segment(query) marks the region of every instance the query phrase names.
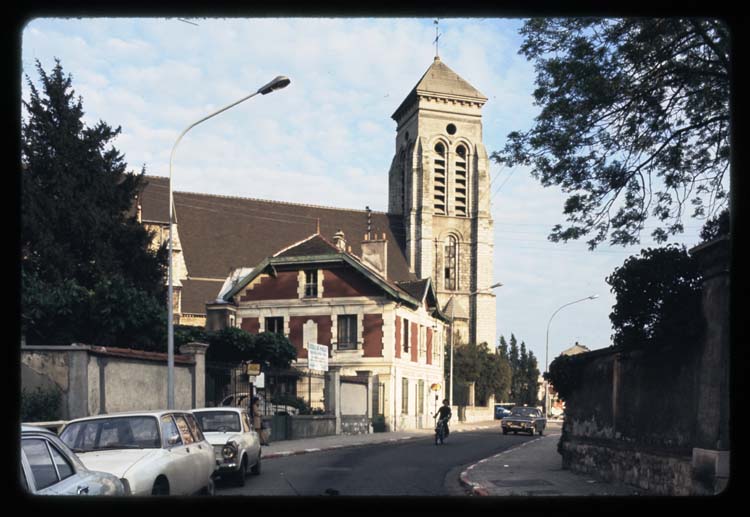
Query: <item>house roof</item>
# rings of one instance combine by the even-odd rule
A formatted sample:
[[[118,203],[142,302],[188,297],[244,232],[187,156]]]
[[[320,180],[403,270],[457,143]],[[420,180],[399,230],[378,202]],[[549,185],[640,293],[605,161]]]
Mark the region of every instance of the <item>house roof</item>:
[[[361,242],[367,230],[368,211],[344,209],[256,199],[183,192],[174,192],[175,218],[179,226],[179,237],[190,279],[223,280],[233,271],[241,267],[251,267],[295,242],[304,240],[319,227],[321,235],[333,235],[340,230],[344,232],[347,242],[355,255],[361,255]],[[388,246],[388,279],[395,281],[416,281],[416,275],[410,271],[404,251],[405,234],[401,216],[371,210],[370,217],[373,231],[379,235],[385,234],[387,239],[392,245]],[[140,197],[143,222],[168,224],[168,177],[148,176],[146,185]],[[190,303],[187,291],[183,290],[183,303]],[[215,299],[222,285],[218,285],[211,298]]]
[[[391,117],[397,121],[404,110],[416,101],[419,96],[437,96],[443,98],[472,101],[483,105],[487,100],[485,96],[446,65],[436,56],[432,64]]]

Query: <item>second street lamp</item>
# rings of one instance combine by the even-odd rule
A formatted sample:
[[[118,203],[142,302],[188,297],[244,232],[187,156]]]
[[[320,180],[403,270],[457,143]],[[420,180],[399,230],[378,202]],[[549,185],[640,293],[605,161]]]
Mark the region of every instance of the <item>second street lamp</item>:
[[[455,333],[454,326],[455,302],[454,296],[451,296],[450,302],[451,304],[451,309],[450,344],[450,362],[449,381],[450,385],[449,392],[449,405],[453,406],[453,367],[454,337]],[[490,290],[504,285],[500,282],[497,283],[485,288],[479,289],[469,293],[470,297],[480,292]]]
[[[549,364],[548,360],[549,350],[549,331],[552,320],[557,313],[562,309],[573,304],[598,298],[598,295],[591,295],[591,296],[567,303],[555,310],[549,320],[547,327],[545,351],[545,373],[548,373]],[[544,413],[545,419],[548,415],[549,407],[549,381],[545,378],[545,388]]]
[[[188,126],[178,137],[171,151],[169,163],[169,204],[168,265],[168,362],[167,389],[167,409],[174,409],[174,338],[173,319],[174,315],[173,298],[173,229],[174,209],[172,183],[172,162],[177,146],[186,133],[191,129],[201,123],[259,94],[264,95],[285,87],[290,84],[290,79],[284,76],[278,76],[254,92],[204,117]]]

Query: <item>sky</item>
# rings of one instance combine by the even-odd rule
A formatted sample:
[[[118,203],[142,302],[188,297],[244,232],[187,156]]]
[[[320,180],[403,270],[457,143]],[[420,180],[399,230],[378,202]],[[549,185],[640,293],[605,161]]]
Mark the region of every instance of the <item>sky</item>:
[[[181,131],[208,114],[248,95],[280,74],[291,78],[291,85],[272,94],[255,97],[192,129],[179,144],[173,163],[173,189],[177,191],[266,199],[352,209],[387,211],[388,173],[395,149],[396,123],[390,117],[429,67],[436,53],[434,18],[32,18],[23,29],[19,80],[23,98],[28,99],[27,75],[38,86],[37,59],[48,73],[59,58],[83,104],[85,124],[92,126],[101,120],[123,131],[113,143],[133,171],[167,177],[170,152]],[[655,223],[648,221],[639,246],[601,246],[590,252],[584,242],[552,243],[546,238],[555,224],[565,222],[562,212],[565,195],[556,187],[543,188],[526,167],[505,168],[492,162],[490,194],[495,233],[494,262],[497,309],[497,336],[514,337],[536,355],[540,367],[577,342],[593,350],[610,346],[612,331],[609,318],[615,299],[604,279],[629,256],[655,244],[648,236]],[[440,20],[437,52],[443,62],[489,98],[483,109],[483,140],[489,154],[503,148],[509,132],[530,130],[539,111],[532,98],[535,77],[533,64],[519,54],[521,18],[446,18]],[[697,245],[702,221],[685,219],[686,232],[668,241]],[[560,306],[595,294],[598,298],[570,305],[551,317]]]

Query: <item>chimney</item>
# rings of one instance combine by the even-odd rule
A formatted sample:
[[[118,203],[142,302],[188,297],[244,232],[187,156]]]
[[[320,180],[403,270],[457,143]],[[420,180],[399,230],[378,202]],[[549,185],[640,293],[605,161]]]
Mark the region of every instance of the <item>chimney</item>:
[[[333,242],[336,247],[341,251],[346,251],[346,241],[344,232],[340,228],[333,237]]]
[[[371,238],[368,232],[364,237],[362,244],[362,260],[365,264],[379,273],[383,278],[387,278],[387,241],[385,232],[382,234],[382,238],[378,239],[377,237]]]

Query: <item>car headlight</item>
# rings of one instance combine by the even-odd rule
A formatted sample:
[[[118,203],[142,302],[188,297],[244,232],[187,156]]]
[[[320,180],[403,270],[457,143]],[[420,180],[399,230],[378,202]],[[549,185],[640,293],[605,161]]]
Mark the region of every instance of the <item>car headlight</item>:
[[[226,459],[231,459],[235,457],[237,453],[237,448],[234,443],[231,442],[227,444],[222,448],[222,456]]]

